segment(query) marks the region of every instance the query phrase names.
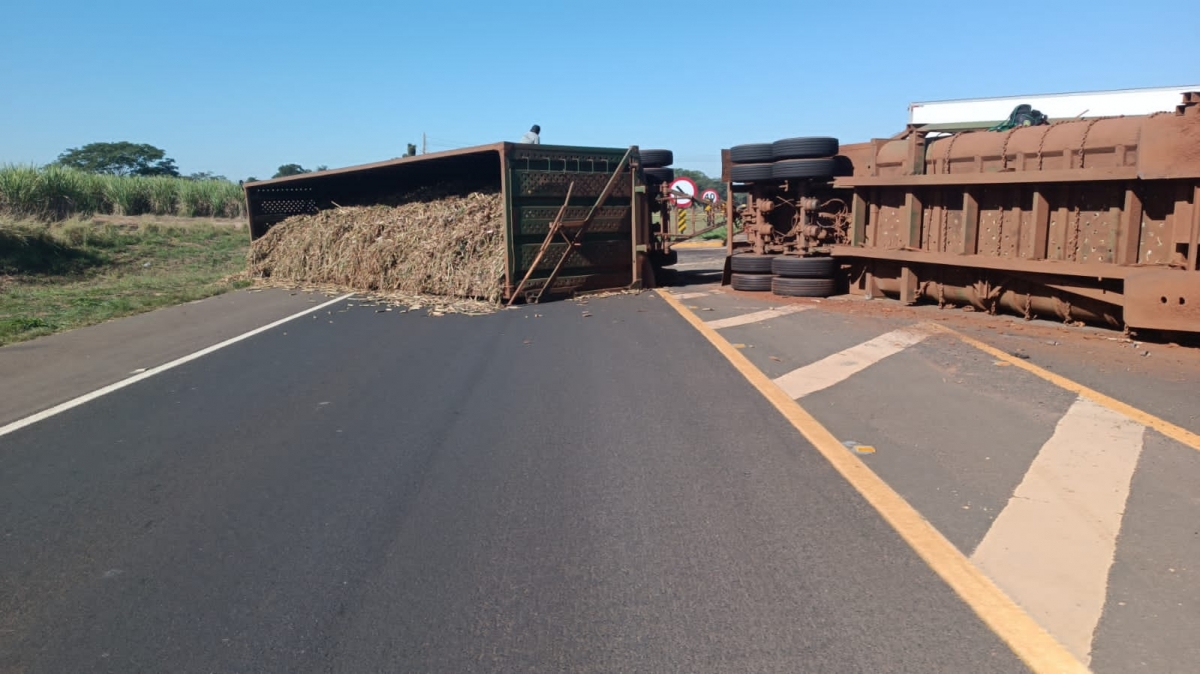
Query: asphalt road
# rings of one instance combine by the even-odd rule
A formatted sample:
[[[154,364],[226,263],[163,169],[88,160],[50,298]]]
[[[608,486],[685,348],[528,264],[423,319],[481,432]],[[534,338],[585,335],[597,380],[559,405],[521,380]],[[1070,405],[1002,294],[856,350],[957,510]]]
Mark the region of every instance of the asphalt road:
[[[1024,666],[760,395],[659,298],[646,294],[548,305],[480,317],[431,317],[340,305],[269,331],[0,438],[0,672],[1018,672]]]

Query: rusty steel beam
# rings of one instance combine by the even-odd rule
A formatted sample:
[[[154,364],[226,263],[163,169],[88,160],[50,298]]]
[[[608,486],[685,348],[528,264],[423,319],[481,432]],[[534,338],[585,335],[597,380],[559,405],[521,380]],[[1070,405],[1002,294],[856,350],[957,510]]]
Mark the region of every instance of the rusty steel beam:
[[[835,178],[833,187],[848,188],[874,186],[883,187],[1017,184],[1133,180],[1139,177],[1137,167],[1104,167],[1088,169],[959,173],[943,174],[847,177]]]
[[[905,197],[905,207],[904,211],[906,220],[905,245],[911,248],[921,248],[921,233],[923,213],[923,206],[919,197],[914,192],[908,191]]]
[[[1118,217],[1116,237],[1116,244],[1113,263],[1121,265],[1132,265],[1138,262],[1143,213],[1143,206],[1141,198],[1131,186],[1125,190],[1124,208],[1120,212]]]
[[[1145,268],[1114,265],[1109,263],[1081,263],[1053,260],[1031,260],[983,255],[963,255],[952,253],[937,253],[921,251],[861,248],[845,245],[833,245],[830,252],[836,257],[891,261],[901,263],[917,263],[968,268],[1080,277],[1122,279],[1134,271]]]
[[[977,252],[978,240],[979,208],[977,199],[970,190],[964,190],[963,194],[962,229],[961,255],[973,255]]]
[[[1033,241],[1032,260],[1044,260],[1048,257],[1047,253],[1049,242],[1049,222],[1050,218],[1049,203],[1042,190],[1034,190],[1032,209]]]
[[[906,265],[901,268],[900,285],[900,300],[903,304],[912,305],[918,301],[919,297],[919,280],[914,270],[910,266]]]
[[[850,238],[851,245],[863,245],[868,219],[869,211],[866,200],[859,191],[855,191],[852,199],[851,214]]]
[[[1188,270],[1195,270],[1200,269],[1200,184],[1194,188],[1192,204],[1192,218],[1187,267]]]

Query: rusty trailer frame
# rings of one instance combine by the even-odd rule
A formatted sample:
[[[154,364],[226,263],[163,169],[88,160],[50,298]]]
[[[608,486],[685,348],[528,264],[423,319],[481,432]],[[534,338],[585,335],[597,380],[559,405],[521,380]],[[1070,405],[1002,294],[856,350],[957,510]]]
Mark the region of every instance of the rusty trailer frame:
[[[393,203],[421,187],[453,185],[456,191],[494,190],[503,194],[505,213],[506,271],[501,280],[503,298],[537,300],[544,296],[639,288],[652,282],[649,260],[662,244],[648,231],[653,198],[647,191],[636,148],[607,148],[520,144],[503,142],[251,183],[244,186],[251,237],[256,240],[284,218],[333,208]],[[557,217],[563,232],[562,240],[546,241]]]
[[[1143,116],[1067,120],[997,132],[978,130],[936,136],[916,127],[890,138],[840,148],[853,163],[853,175],[834,179],[828,187],[850,205],[850,219],[836,243],[822,249],[841,259],[850,270],[850,291],[872,297],[891,296],[909,304],[922,300],[986,311],[1169,333],[1200,333],[1200,93],[1188,93],[1175,111]],[[730,194],[759,188],[728,183]]]

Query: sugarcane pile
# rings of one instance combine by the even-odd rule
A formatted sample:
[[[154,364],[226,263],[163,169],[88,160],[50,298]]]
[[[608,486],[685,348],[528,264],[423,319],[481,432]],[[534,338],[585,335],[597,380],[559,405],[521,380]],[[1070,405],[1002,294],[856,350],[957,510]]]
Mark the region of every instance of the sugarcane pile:
[[[497,192],[448,193],[426,190],[398,199],[399,204],[333,208],[310,215],[293,216],[275,225],[251,246],[248,263],[248,276],[268,285],[333,289],[383,296],[433,297],[494,305],[500,302],[505,265],[505,226],[503,197]]]

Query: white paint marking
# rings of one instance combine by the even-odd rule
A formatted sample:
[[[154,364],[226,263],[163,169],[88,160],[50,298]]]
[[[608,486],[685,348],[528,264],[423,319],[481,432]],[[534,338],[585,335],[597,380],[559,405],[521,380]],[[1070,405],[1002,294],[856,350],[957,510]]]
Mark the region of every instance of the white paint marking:
[[[693,292],[677,294],[672,293],[673,297],[680,300],[685,300],[708,296],[714,293],[712,291],[707,291],[703,292]]]
[[[931,333],[919,327],[912,327],[893,331],[800,368],[776,378],[775,383],[795,400],[841,382],[881,360],[925,339]]]
[[[786,305],[780,307],[705,322],[710,328],[719,329],[744,325],[800,312],[812,308],[805,305]]]
[[[25,427],[56,415],[153,376],[189,362],[298,318],[302,317],[342,301],[354,294],[350,293],[226,340],[164,364],[146,370],[127,378],[62,403],[37,413],[10,423],[0,428],[0,436],[6,435]]]
[[[1093,636],[1106,600],[1108,580],[1132,478],[1142,449],[1145,427],[1120,414],[1080,397],[1060,420],[1052,437],[1046,442],[1019,485],[972,556],[972,561],[1085,664],[1089,664]]]

